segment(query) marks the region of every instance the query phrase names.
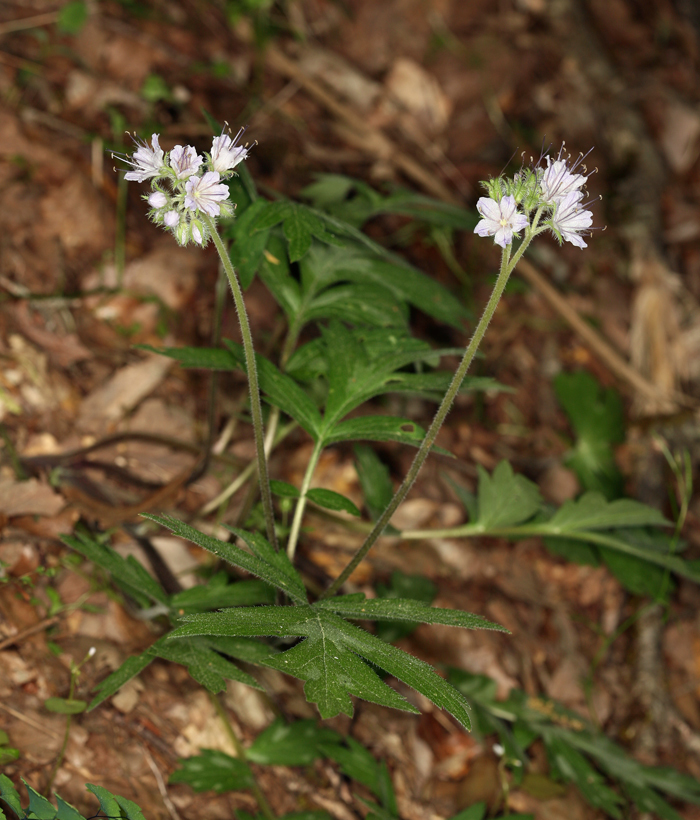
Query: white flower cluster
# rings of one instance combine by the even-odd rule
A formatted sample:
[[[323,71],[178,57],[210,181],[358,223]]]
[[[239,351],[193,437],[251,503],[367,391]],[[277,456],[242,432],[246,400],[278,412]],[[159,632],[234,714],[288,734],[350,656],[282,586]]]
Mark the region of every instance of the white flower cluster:
[[[152,193],[144,196],[151,208],[149,215],[153,221],[171,231],[180,245],[187,245],[190,240],[204,246],[210,237],[209,220],[202,219],[202,214],[212,217],[231,216],[235,206],[229,199],[229,187],[223,182],[234,175],[234,168],[248,156],[248,148],[237,144],[243,129],[233,138],[226,133],[213,139],[211,152],[201,157],[193,146],[176,145],[170,152],[164,152],[159,145],[159,134],[153,134],[150,147],[146,141],[134,140],[138,147],[132,156],[119,156],[131,169],[125,175],[125,180],[140,182],[151,179]]]
[[[563,146],[554,162],[548,155],[531,167],[522,169],[511,180],[503,177],[483,183],[490,195],[477,200],[477,208],[482,218],[473,231],[480,236],[493,236],[495,243],[505,249],[521,231],[535,226],[533,236],[549,228],[560,243],[565,240],[581,248],[588,247],[581,236],[589,234],[593,216],[584,203],[584,186],[590,174],[577,172],[585,169],[582,164],[586,155],[581,155],[572,163],[570,156],[563,157]]]

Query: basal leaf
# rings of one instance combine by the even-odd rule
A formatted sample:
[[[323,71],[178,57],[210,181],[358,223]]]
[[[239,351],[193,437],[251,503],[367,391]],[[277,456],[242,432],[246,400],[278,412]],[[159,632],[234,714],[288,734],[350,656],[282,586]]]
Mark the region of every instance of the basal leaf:
[[[361,514],[359,510],[351,500],[340,494],[323,488],[316,488],[308,491],[307,496],[313,503],[323,508],[335,511],[343,511],[359,517]]]
[[[478,502],[478,516],[475,522],[476,528],[486,532],[496,529],[510,527],[528,520],[539,510],[542,500],[537,486],[521,475],[514,474],[508,461],[501,461],[491,476],[481,467],[478,467],[479,481],[477,496]]]
[[[198,635],[251,636],[258,635],[295,636],[307,638],[292,648],[267,659],[264,664],[304,680],[306,699],[317,704],[322,717],[327,718],[343,713],[352,715],[351,694],[374,703],[414,712],[418,711],[379,678],[363,658],[418,690],[439,707],[447,710],[465,726],[470,726],[467,705],[462,695],[437,674],[429,665],[380,640],[321,607],[308,606],[240,608],[221,613],[209,613],[187,617],[185,624],[169,636],[171,640]]]
[[[251,554],[236,545],[211,537],[176,519],[168,516],[144,516],[169,529],[177,535],[194,543],[234,565],[242,568],[281,590],[298,602],[306,602],[306,592],[301,578],[291,566],[284,552],[276,553],[262,536],[245,532],[241,530],[234,530],[235,534],[247,543],[255,554]]]
[[[332,613],[319,612],[310,614],[302,632],[307,638],[291,649],[267,661],[267,665],[305,681],[304,693],[308,701],[316,704],[323,719],[343,713],[352,717],[353,707],[350,695],[381,705],[418,713],[402,696],[385,684],[362,658],[362,653],[350,651],[340,625],[345,624],[339,617],[336,624]]]
[[[196,792],[212,790],[219,794],[230,791],[237,791],[251,788],[254,784],[250,770],[246,763],[223,752],[211,749],[202,749],[199,754],[180,760],[180,766],[169,778],[169,784],[180,783],[188,784]]]

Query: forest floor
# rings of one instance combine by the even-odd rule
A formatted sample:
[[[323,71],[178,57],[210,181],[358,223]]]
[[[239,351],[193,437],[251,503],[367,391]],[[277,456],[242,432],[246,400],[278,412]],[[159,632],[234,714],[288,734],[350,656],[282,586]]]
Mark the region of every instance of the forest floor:
[[[479,466],[491,471],[503,458],[538,485],[545,499],[560,505],[582,489],[566,458],[575,435],[552,387],[554,375],[583,369],[622,396],[627,426],[614,452],[626,494],[673,515],[674,483],[658,442],[697,461],[700,363],[700,17],[690,1],[575,0],[291,0],[228,23],[223,9],[261,5],[185,0],[88,3],[88,19],[76,34],[60,30],[58,0],[0,2],[0,415],[4,430],[0,484],[0,727],[20,756],[2,771],[41,790],[61,745],[66,718],[43,709],[46,698],[68,695],[70,668],[94,645],[98,653],[83,667],[76,696],[85,697],[111,669],[155,640],[158,627],[138,619],[105,578],[91,572],[58,540],[81,519],[108,529],[122,554],[143,555],[122,524],[139,511],[180,511],[192,518],[232,480],[226,457],[251,458],[251,428],[235,420],[245,385],[240,377],[222,379],[217,411],[218,462],[193,485],[160,491],[195,463],[206,435],[209,390],[206,377],[134,346],[209,344],[218,266],[214,250],[181,249],[146,218],[139,185],[122,186],[111,149],[131,150],[126,131],[205,148],[211,134],[203,110],[255,143],[246,166],[263,192],[296,197],[321,173],[347,174],[381,190],[393,185],[473,209],[483,180],[498,175],[515,154],[539,155],[542,144],[587,152],[596,227],[585,250],[542,239],[498,308],[476,369],[512,389],[459,400],[438,441],[461,461],[454,475],[473,490]],[[566,562],[534,538],[513,543],[502,539],[386,541],[352,578],[356,589],[370,590],[396,570],[428,577],[438,586],[436,603],[479,613],[510,628],[512,635],[422,626],[400,645],[420,658],[491,677],[502,698],[515,686],[533,697],[554,698],[598,725],[638,760],[700,776],[700,588],[680,579],[664,608],[626,591],[607,568]],[[147,818],[229,818],[233,809],[256,810],[249,793],[195,795],[186,785],[164,786],[179,760],[204,747],[232,751],[208,695],[178,665],[157,661],[115,698],[73,720],[67,751],[53,786],[62,797],[88,812],[87,781],[137,801]],[[495,806],[503,795],[493,738],[468,735],[435,709],[416,717],[361,703],[354,717],[330,721],[388,762],[404,818],[448,817],[479,799]],[[463,231],[451,239],[394,214],[373,219],[369,233],[465,299],[475,314],[485,302],[499,260],[493,244]],[[329,761],[309,768],[261,767],[260,782],[276,812],[317,807],[345,820],[360,811]],[[404,529],[455,526],[465,515],[442,475],[445,464],[432,459],[396,519]],[[320,517],[309,516],[299,560],[321,579],[343,567],[358,537]],[[548,820],[601,817],[573,787],[544,795],[513,787],[507,797],[508,808]],[[224,699],[236,728],[247,743],[274,717],[268,702],[232,683]],[[245,294],[255,337],[272,348],[284,324],[281,313],[259,280]],[[339,446],[323,456],[315,481],[361,501],[351,450]],[[286,439],[272,459],[272,476],[299,485],[311,442],[298,431]],[[153,542],[182,583],[192,583],[202,551],[163,535]],[[315,717],[297,680],[270,675],[268,689],[286,717]],[[108,512],[85,491],[84,475],[119,488],[117,466],[142,480]],[[469,337],[416,315],[416,333],[441,345],[463,346]],[[700,558],[700,496],[691,498],[682,534],[689,558]],[[412,454],[400,446],[382,449],[396,480],[405,472]],[[428,426],[431,405],[411,399],[401,412]],[[51,458],[110,438],[100,450],[65,464]],[[19,482],[11,454],[33,459],[34,476]],[[223,336],[237,338],[235,313],[226,309]],[[682,818],[700,818],[700,807],[677,805]]]

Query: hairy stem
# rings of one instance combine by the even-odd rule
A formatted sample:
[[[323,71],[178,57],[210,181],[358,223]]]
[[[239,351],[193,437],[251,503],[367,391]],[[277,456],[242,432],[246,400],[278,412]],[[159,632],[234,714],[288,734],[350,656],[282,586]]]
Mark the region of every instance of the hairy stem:
[[[249,387],[251,411],[256,449],[258,474],[262,503],[265,517],[267,537],[276,550],[278,549],[265,447],[265,440],[258,377],[252,336],[241,288],[226,249],[219,235],[213,219],[202,213],[202,218],[208,227],[229,281],[241,329]]]

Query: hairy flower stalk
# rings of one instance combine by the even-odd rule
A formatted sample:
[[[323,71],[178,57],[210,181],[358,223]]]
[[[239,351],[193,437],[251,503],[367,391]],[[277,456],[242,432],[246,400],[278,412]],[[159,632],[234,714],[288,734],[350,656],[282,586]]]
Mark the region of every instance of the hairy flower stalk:
[[[177,145],[167,154],[159,147],[158,134],[152,134],[151,144],[135,139],[137,150],[130,156],[119,156],[131,168],[125,175],[126,180],[141,182],[151,179],[152,192],[143,196],[150,206],[149,217],[171,233],[182,247],[192,242],[204,247],[211,238],[216,248],[229,281],[241,329],[249,386],[251,410],[256,448],[258,473],[268,541],[277,548],[277,542],[264,441],[263,419],[253,341],[241,288],[225,247],[218,233],[216,219],[233,215],[234,207],[226,181],[235,175],[235,167],[248,157],[248,149],[238,144],[243,128],[233,139],[227,134],[214,137],[210,154],[200,155],[193,146]]]
[[[563,145],[555,162],[546,156],[530,167],[522,169],[511,178],[501,177],[483,183],[489,195],[478,200],[477,208],[482,218],[473,231],[481,237],[493,236],[494,242],[502,248],[500,271],[494,289],[457,370],[404,480],[362,545],[340,575],[320,597],[324,599],[335,595],[364,558],[389,523],[393,515],[408,494],[434,443],[488,327],[512,272],[534,237],[549,229],[559,242],[567,241],[579,247],[587,247],[580,234],[589,234],[593,216],[582,203],[587,174],[576,173],[582,166],[583,155],[573,162],[563,155]],[[523,232],[523,237],[516,251],[511,256],[513,240]]]

